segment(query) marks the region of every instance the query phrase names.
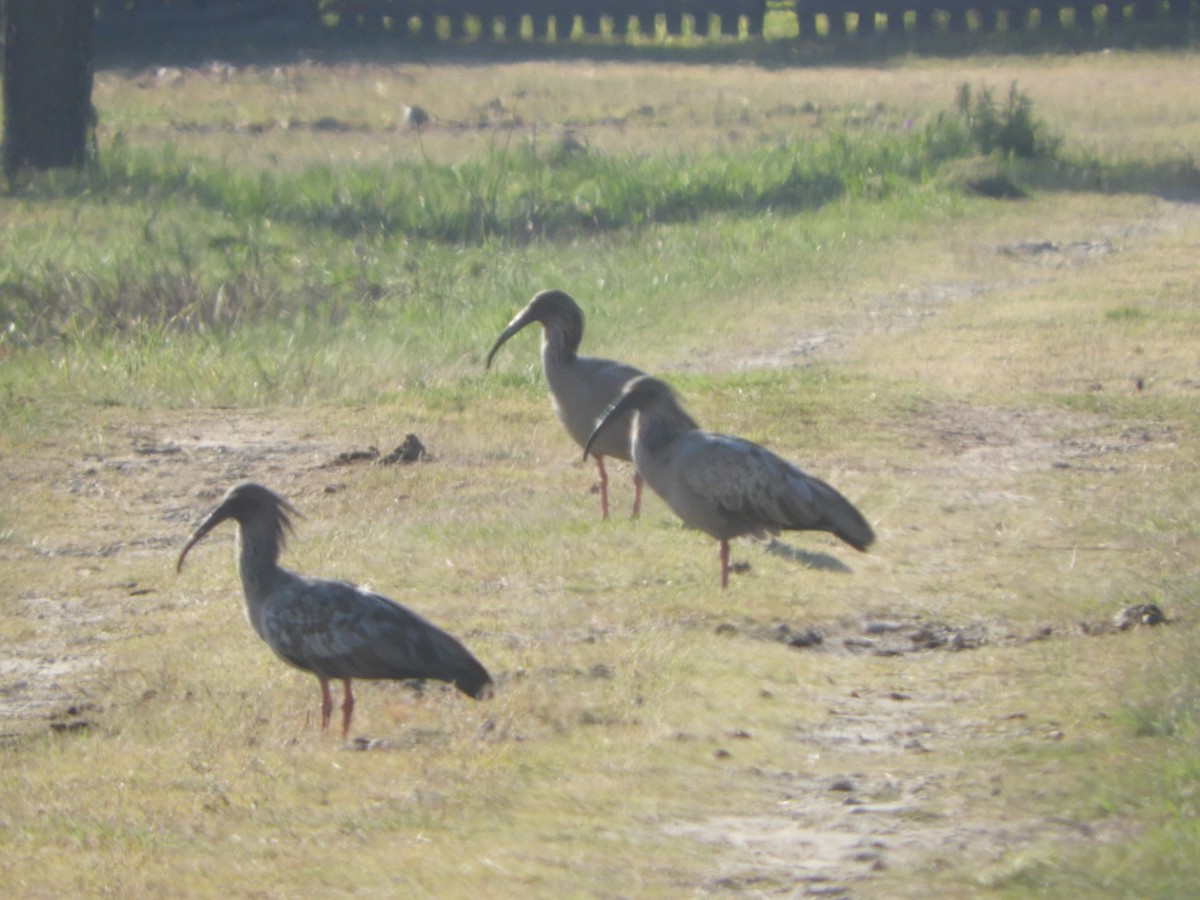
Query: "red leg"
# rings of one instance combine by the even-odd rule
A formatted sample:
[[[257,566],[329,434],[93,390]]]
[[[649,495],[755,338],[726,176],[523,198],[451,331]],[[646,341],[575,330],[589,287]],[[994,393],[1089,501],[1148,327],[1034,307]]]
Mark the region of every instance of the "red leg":
[[[328,680],[323,678],[319,678],[322,693],[321,716],[321,732],[327,731],[333,706],[332,698],[330,693]]]
[[[344,696],[342,710],[343,739],[347,738],[351,722],[355,703],[350,679],[344,679]]]
[[[722,589],[727,588],[729,571],[729,542],[723,539],[720,543],[720,549],[719,553],[721,566],[721,585]]]
[[[608,480],[602,456],[595,456],[599,475],[600,490],[602,513],[602,518],[607,519],[609,514],[607,492],[607,486]]]
[[[640,474],[635,471],[634,478],[635,496],[631,518],[637,518],[639,515],[644,480]]]

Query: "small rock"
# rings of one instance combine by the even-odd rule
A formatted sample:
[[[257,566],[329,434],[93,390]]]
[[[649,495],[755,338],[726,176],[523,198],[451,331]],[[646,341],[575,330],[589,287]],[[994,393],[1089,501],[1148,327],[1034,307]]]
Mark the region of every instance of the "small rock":
[[[184,73],[180,68],[174,67],[158,67],[155,73],[155,80],[158,85],[176,85],[182,83],[185,79]]]
[[[1001,248],[1000,252],[1005,255],[1014,256],[1035,256],[1056,253],[1061,249],[1057,243],[1045,240],[1041,241],[1018,241]]]
[[[922,628],[913,634],[910,639],[917,649],[935,649],[946,645],[946,638],[927,628]]]
[[[1121,610],[1114,618],[1114,623],[1118,630],[1124,630],[1137,625],[1155,626],[1161,624],[1167,624],[1169,621],[1158,606],[1154,604],[1137,604]]]
[[[359,462],[377,459],[379,455],[378,449],[372,446],[364,450],[351,450],[340,453],[330,462],[326,464],[326,467],[349,465]]]
[[[323,116],[313,121],[311,126],[314,131],[321,132],[344,132],[349,130],[349,126],[345,123],[333,116]]]
[[[899,631],[903,629],[903,624],[898,622],[875,620],[870,620],[864,623],[863,631],[867,634],[885,634]]]
[[[386,465],[415,462],[426,458],[427,454],[426,449],[418,437],[410,432],[406,437],[403,443],[386,456],[379,460],[379,464]]]
[[[786,643],[789,647],[804,648],[818,646],[823,643],[823,636],[819,631],[813,628],[809,628],[804,631],[793,635],[787,638]]]
[[[417,105],[406,105],[403,109],[403,123],[408,127],[414,128],[418,129],[429,121],[429,114],[421,107]]]
[[[578,138],[574,132],[568,129],[560,135],[557,146],[557,154],[560,158],[565,157],[573,156],[586,153],[587,148],[583,142]]]

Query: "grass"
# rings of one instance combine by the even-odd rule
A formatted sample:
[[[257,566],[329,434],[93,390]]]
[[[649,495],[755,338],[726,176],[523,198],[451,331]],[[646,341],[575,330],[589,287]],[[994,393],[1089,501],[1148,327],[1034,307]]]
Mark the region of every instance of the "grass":
[[[53,190],[69,202],[79,190],[103,210],[113,202],[129,212],[117,215],[73,209],[17,234],[28,251],[8,264],[10,341],[40,342],[52,336],[85,337],[91,329],[208,329],[282,315],[332,324],[425,294],[454,290],[454,282],[483,276],[490,260],[547,233],[558,241],[696,219],[703,216],[788,216],[845,197],[881,196],[922,181],[941,155],[962,151],[964,140],[952,124],[937,123],[922,133],[852,141],[837,133],[817,143],[790,141],[739,154],[724,152],[613,159],[581,152],[558,161],[532,143],[509,152],[494,148],[485,160],[458,165],[400,164],[391,167],[319,164],[296,173],[250,175],[166,148],[157,158],[122,150],[102,154],[95,172]],[[61,261],[48,262],[44,246],[61,242],[66,228],[74,251]],[[310,244],[353,240],[333,255]],[[309,245],[312,257],[284,250],[301,242]],[[463,259],[461,246],[479,249]],[[117,246],[111,228],[124,231]]]
[[[378,63],[184,70],[176,82],[114,67],[97,73],[102,155],[94,171],[47,176],[0,200],[9,250],[0,277],[6,331],[0,347],[0,566],[4,571],[0,876],[14,895],[353,894],[664,896],[838,888],[890,896],[1173,896],[1194,879],[1195,682],[1196,474],[1194,216],[1162,198],[1193,190],[1191,94],[1192,54],[1146,53],[1036,58],[907,59],[871,68],[508,61],[485,67]],[[852,555],[824,536],[787,536],[790,551],[737,541],[732,589],[717,589],[715,541],[683,529],[655,496],[631,523],[628,467],[611,472],[612,521],[599,521],[592,472],[549,413],[533,335],[513,339],[487,372],[482,357],[507,320],[538,288],[567,288],[587,312],[586,352],[628,360],[669,377],[698,421],[761,442],[846,491],[881,534],[871,556]],[[268,482],[305,512],[284,562],[295,570],[366,582],[459,634],[499,678],[497,697],[478,705],[437,688],[362,685],[354,733],[377,742],[359,753],[315,732],[315,680],[275,661],[241,619],[227,528],[195,550],[178,578],[173,558],[190,527],[230,483],[245,477]],[[1017,83],[1058,142],[1053,159],[983,161],[1026,189],[1026,201],[996,201],[963,191],[951,165],[976,163],[954,117],[955,90]],[[869,620],[948,630],[974,648],[880,655],[853,649]],[[433,459],[410,466],[335,465],[343,450],[394,446],[416,432]],[[1123,605],[1157,602],[1173,624],[1117,634],[1101,628]],[[398,126],[399,102],[419,102],[437,117],[420,136]],[[780,639],[814,627],[826,636],[820,648],[794,649]],[[565,125],[585,152],[555,158]],[[352,129],[309,127],[332,111]]]

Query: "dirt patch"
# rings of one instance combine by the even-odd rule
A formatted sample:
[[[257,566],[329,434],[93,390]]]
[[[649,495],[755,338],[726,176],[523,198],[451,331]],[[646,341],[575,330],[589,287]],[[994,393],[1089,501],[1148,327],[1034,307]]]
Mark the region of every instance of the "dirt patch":
[[[697,364],[701,369],[717,371],[746,371],[767,368],[786,368],[804,365],[828,355],[840,353],[861,337],[881,334],[898,335],[920,326],[923,322],[960,303],[999,293],[1028,287],[1051,279],[1056,271],[1093,265],[1120,253],[1128,242],[1144,240],[1161,233],[1173,233],[1196,223],[1200,210],[1194,202],[1162,201],[1155,216],[1133,223],[1109,223],[1097,227],[1093,239],[1066,241],[1037,237],[991,247],[989,253],[1022,261],[1029,273],[1007,280],[982,281],[969,278],[910,287],[869,297],[864,302],[862,315],[850,325],[816,332],[783,321],[778,323],[773,346],[748,352],[743,348],[715,348]]]
[[[810,652],[893,656],[933,650],[956,651],[976,649],[985,645],[1016,644],[1049,638],[1054,633],[1050,626],[1038,627],[1027,635],[1016,634],[1002,623],[978,621],[961,624],[927,621],[913,617],[899,618],[873,618],[858,622],[834,622],[814,624],[761,623],[745,622],[739,624],[721,623],[716,632],[724,634],[741,634],[760,640],[779,642],[796,649]]]
[[[790,735],[801,752],[791,756],[812,760],[811,769],[750,769],[766,796],[758,813],[664,822],[662,828],[669,835],[688,838],[713,847],[716,872],[704,886],[705,892],[788,896],[875,897],[880,875],[892,868],[961,869],[965,859],[981,873],[1002,867],[1024,850],[1049,842],[1058,848],[1121,838],[1116,823],[1093,824],[1055,816],[1011,820],[995,812],[1007,789],[1002,769],[978,765],[944,766],[961,753],[976,760],[994,745],[998,756],[1017,743],[1055,744],[1068,737],[1058,725],[1018,708],[1002,714],[972,716],[950,709],[962,699],[944,691],[853,690],[821,694],[824,718],[807,717]],[[716,631],[737,638],[782,642],[802,653],[891,656],[935,652],[957,653],[1057,639],[1114,639],[1122,631],[1162,624],[1161,611],[1138,607],[1118,612],[1114,618],[1058,632],[1048,626],[1016,631],[1003,622],[979,620],[957,625],[901,617],[795,626],[749,622],[719,624]],[[737,765],[736,739],[751,739],[751,734],[729,733],[714,754],[729,765]],[[927,759],[936,750],[939,766],[932,770]]]
[[[903,717],[890,710],[885,717],[895,734],[880,740],[863,738],[863,722],[857,722],[850,737],[844,733],[845,723],[836,718],[806,737],[815,751],[842,753],[851,767],[872,755],[888,758],[888,772],[849,770],[833,778],[813,776],[805,772],[757,770],[757,774],[774,799],[770,813],[756,816],[714,816],[704,820],[666,823],[663,831],[713,847],[717,872],[703,887],[708,893],[741,893],[751,888],[758,895],[848,897],[875,897],[879,876],[890,869],[919,864],[931,870],[961,866],[966,859],[982,869],[997,865],[1017,851],[1049,840],[1060,846],[1112,839],[1104,829],[1057,817],[1008,824],[948,804],[950,798],[961,795],[961,781],[970,776],[964,769],[929,773],[922,768],[920,741],[903,738]],[[1002,783],[983,786],[986,791],[1002,792]]]
[[[951,470],[958,478],[991,477],[1000,472],[1016,474],[1044,468],[1116,470],[1112,458],[1153,449],[1169,449],[1175,447],[1175,436],[1169,426],[1146,426],[1116,429],[1102,416],[1067,412],[1061,409],[1010,409],[974,406],[958,402],[932,405],[912,417],[905,427],[913,446],[926,452],[932,465]]]
[[[1039,641],[1069,637],[1111,635],[1134,628],[1168,625],[1172,622],[1156,604],[1137,604],[1114,610],[1111,618],[1075,623],[1071,628],[1047,624],[1015,628],[1005,621],[979,619],[958,623],[931,620],[904,614],[886,618],[874,617],[853,621],[790,624],[781,622],[765,623],[749,620],[722,623],[715,627],[718,634],[742,636],[757,640],[782,643],[799,651],[829,654],[891,657],[932,651],[959,652],[989,647],[1012,647]]]

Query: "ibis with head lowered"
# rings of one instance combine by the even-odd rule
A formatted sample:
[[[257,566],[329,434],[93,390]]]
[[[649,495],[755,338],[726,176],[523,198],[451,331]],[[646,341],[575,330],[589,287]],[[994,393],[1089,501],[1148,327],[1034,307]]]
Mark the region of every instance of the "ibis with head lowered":
[[[721,587],[728,586],[730,539],[745,535],[764,536],[786,530],[818,530],[832,533],[856,549],[865,550],[874,541],[874,531],[856,507],[832,487],[757,444],[741,438],[703,431],[681,406],[669,384],[646,375],[631,378],[612,407],[602,415],[584,446],[584,458],[611,427],[618,426],[632,413],[632,457],[640,475],[686,525],[708,533],[720,542]]]
[[[253,628],[274,653],[286,662],[317,677],[321,690],[321,730],[327,730],[333,706],[329,682],[337,678],[343,682],[342,737],[349,733],[354,708],[353,679],[432,679],[447,682],[477,700],[490,694],[492,680],[488,672],[456,638],[390,599],[349,583],[299,575],[280,567],[278,560],[297,511],[284,499],[260,484],[245,482],[231,487],[218,506],[197,526],[178,557],[177,571],[181,571],[188,551],[218,525],[230,519],[238,525],[236,556],[242,583],[245,615]]]

